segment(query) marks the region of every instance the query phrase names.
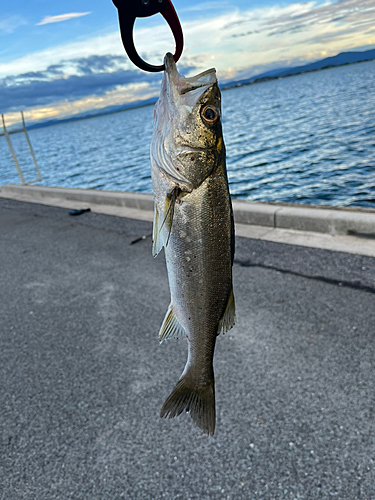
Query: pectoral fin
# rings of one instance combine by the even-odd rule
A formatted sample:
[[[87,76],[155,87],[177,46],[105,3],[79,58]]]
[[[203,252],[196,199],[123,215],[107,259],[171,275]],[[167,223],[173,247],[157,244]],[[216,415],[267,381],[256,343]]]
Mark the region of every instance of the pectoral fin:
[[[175,205],[179,189],[178,187],[175,187],[169,196],[166,197],[165,202],[165,215],[163,220],[161,217],[158,209],[155,205],[154,219],[153,230],[153,246],[152,251],[154,258],[158,255],[162,248],[167,247],[172,229],[172,227]]]
[[[154,213],[153,232],[153,236],[152,253],[153,257],[156,257],[160,252],[164,245],[164,242],[161,233],[161,227],[162,221],[160,217],[159,212],[156,206],[155,207]]]
[[[168,244],[172,228],[173,219],[176,199],[177,198],[178,188],[174,188],[170,196],[166,198],[165,205],[166,208],[165,212],[165,216],[162,224],[160,229],[162,229],[164,224],[168,231],[168,234],[166,239],[165,246],[169,245]]]
[[[159,341],[160,343],[167,339],[174,338],[182,338],[186,336],[185,330],[182,326],[179,321],[176,317],[173,311],[172,305],[170,305],[160,330],[159,335]]]
[[[231,329],[234,326],[236,317],[235,308],[235,301],[233,292],[233,288],[230,293],[227,305],[224,313],[219,323],[218,331],[218,335],[221,333],[225,333]]]

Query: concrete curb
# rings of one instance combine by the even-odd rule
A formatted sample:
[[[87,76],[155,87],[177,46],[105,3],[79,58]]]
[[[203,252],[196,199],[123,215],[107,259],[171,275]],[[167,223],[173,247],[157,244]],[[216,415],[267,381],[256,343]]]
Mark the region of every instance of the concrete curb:
[[[361,233],[372,235],[375,239],[375,211],[361,209],[357,211],[331,208],[322,208],[312,207],[308,205],[304,206],[299,205],[293,206],[289,206],[274,204],[247,202],[235,200],[233,202],[235,222],[243,224],[258,225],[266,227],[304,231],[334,235],[341,235]]]
[[[246,237],[328,249],[366,255],[375,256],[375,210],[368,209],[338,208],[266,203],[262,203],[233,200],[234,216],[239,235]],[[153,195],[147,194],[51,187],[12,185],[0,186],[0,197],[23,201],[68,208],[90,208],[93,212],[151,221],[153,220]]]
[[[43,203],[47,199],[52,199],[65,201],[85,203],[89,205],[105,205],[119,207],[125,207],[144,210],[153,211],[153,196],[149,194],[109,191],[92,190],[69,188],[50,187],[21,185],[4,185],[0,187],[0,196],[5,197],[9,197],[18,196],[24,199],[31,199],[38,203]]]

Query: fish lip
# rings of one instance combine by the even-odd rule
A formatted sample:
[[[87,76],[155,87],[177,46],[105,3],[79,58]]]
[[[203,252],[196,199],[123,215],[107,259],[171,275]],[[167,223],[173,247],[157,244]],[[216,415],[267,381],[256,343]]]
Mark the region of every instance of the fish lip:
[[[180,95],[182,95],[199,88],[208,88],[217,82],[216,75],[216,68],[211,68],[191,77],[185,77],[178,72],[174,57],[169,51],[164,58],[165,73],[169,81],[176,89]],[[202,77],[204,80],[206,76],[207,81],[201,81]]]
[[[177,67],[172,54],[168,52],[165,56],[164,59],[165,71],[170,79],[175,82],[177,78],[181,76],[178,72]]]

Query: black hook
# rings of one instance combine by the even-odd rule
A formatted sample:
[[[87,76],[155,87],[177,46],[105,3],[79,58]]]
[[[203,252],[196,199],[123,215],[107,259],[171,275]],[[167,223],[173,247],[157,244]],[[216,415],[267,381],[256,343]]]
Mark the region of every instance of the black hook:
[[[114,5],[118,8],[119,20],[122,41],[126,52],[132,62],[141,69],[150,72],[157,72],[165,70],[164,64],[159,66],[150,65],[141,58],[138,54],[135,47],[133,37],[133,30],[135,21],[137,17],[148,17],[160,12],[166,20],[170,27],[174,36],[176,45],[175,52],[173,57],[175,62],[179,61],[183,48],[183,35],[181,26],[176,12],[170,0],[113,0]]]

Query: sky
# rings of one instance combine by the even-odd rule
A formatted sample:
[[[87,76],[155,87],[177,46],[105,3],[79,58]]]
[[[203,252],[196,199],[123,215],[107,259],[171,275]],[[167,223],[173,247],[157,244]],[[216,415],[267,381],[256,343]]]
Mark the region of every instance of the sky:
[[[23,110],[28,123],[69,117],[109,110],[114,107],[156,97],[160,87],[160,74],[146,73],[137,69],[127,58],[120,39],[116,9],[111,0],[61,0],[57,2],[42,0],[1,0],[0,21],[0,113],[5,113],[8,125],[18,121],[19,111]],[[317,0],[313,1],[273,0],[233,0],[227,1],[173,0],[183,28],[185,42],[184,51],[178,64],[179,71],[189,76],[212,67],[216,68],[221,83],[253,76],[274,68],[300,65],[349,50],[367,50],[375,47],[375,0]],[[134,34],[135,44],[140,55],[151,64],[161,64],[165,53],[174,51],[174,40],[169,28],[160,14],[146,19],[137,19]]]

